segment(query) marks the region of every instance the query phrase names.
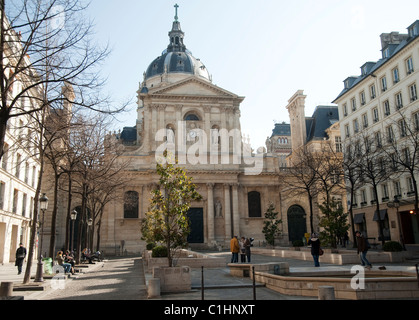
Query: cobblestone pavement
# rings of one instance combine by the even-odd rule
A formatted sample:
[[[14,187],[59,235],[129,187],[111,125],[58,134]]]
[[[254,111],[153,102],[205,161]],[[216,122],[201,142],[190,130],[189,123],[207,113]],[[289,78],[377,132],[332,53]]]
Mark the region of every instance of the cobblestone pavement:
[[[143,273],[142,262],[141,258],[137,257],[128,257],[124,258],[114,259],[107,260],[93,270],[85,273],[70,281],[67,280],[64,288],[55,289],[51,288],[48,292],[35,298],[38,300],[141,300],[146,299],[146,290]]]
[[[23,296],[25,300],[147,300],[146,282],[150,274],[144,274],[142,257],[123,257],[111,258],[94,265],[88,265],[81,274],[72,277],[57,285],[51,285],[53,280],[45,280],[45,291],[14,291],[14,295]],[[229,269],[225,267],[216,269],[204,269],[205,289],[204,294],[205,300],[253,300],[252,280],[248,278],[236,278],[230,276]],[[201,269],[192,269],[192,291],[187,293],[162,295],[159,300],[178,300],[192,301],[201,300]],[[259,255],[252,255],[252,263],[259,263],[281,261],[289,262],[290,269],[313,269],[313,261],[307,261]],[[317,300],[309,297],[283,295],[259,285],[256,289],[257,300]],[[13,281],[17,287],[21,284],[22,275],[17,276],[16,267],[10,265],[0,265],[0,281]],[[387,264],[388,269],[404,267],[413,268],[413,263],[418,261],[410,261],[406,264]],[[323,263],[320,269],[329,270],[333,269],[350,268],[350,266],[341,266]],[[232,254],[227,252],[205,253],[225,258],[228,263]],[[32,271],[36,271],[36,266],[32,266]]]
[[[97,262],[93,265],[86,265],[82,272],[65,280],[57,279],[59,280],[44,279],[44,291],[31,290],[19,291],[14,291],[13,296],[21,296],[26,300],[142,300],[147,299],[146,293],[146,289],[142,265],[142,261],[140,257],[125,257],[121,258],[109,259],[103,262]],[[0,270],[2,274],[2,281],[5,281],[5,270],[12,272],[9,281],[14,281],[16,287],[22,286],[20,282],[16,282],[15,268],[12,270],[11,266],[1,266]],[[29,284],[37,285],[33,281]]]

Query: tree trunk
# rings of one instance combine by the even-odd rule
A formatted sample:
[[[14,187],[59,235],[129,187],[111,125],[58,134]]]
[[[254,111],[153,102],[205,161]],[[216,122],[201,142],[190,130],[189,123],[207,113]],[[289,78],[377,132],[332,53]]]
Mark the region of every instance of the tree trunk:
[[[53,258],[55,255],[56,232],[56,224],[58,208],[58,186],[59,176],[55,174],[54,180],[54,193],[53,208],[51,220],[51,233],[50,238],[49,257]]]

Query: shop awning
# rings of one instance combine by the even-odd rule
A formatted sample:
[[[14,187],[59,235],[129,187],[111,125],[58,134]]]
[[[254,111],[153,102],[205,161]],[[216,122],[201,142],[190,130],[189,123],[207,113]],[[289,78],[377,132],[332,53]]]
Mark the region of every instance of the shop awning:
[[[373,221],[384,221],[386,217],[387,213],[387,209],[383,209],[379,211],[380,213],[380,215],[377,214],[377,211],[375,211],[373,219]]]

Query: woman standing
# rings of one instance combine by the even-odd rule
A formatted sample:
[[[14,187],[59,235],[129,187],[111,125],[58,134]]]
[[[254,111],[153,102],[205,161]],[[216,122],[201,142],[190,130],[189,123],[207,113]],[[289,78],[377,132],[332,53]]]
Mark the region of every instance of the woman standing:
[[[313,233],[309,241],[308,240],[308,245],[311,245],[311,253],[313,257],[315,267],[320,267],[319,261],[320,251],[320,241],[317,234],[315,233]]]

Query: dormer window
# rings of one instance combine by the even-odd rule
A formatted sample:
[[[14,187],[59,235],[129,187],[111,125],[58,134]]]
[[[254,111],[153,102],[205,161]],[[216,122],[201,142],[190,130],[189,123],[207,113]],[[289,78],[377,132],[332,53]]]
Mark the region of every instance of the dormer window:
[[[388,47],[384,49],[383,52],[383,58],[385,58],[385,59],[390,57],[390,50]]]
[[[410,37],[414,37],[418,35],[419,35],[418,25],[416,22],[414,25],[409,28],[409,35]]]
[[[362,74],[363,76],[367,74],[367,66],[366,65],[362,67]]]

